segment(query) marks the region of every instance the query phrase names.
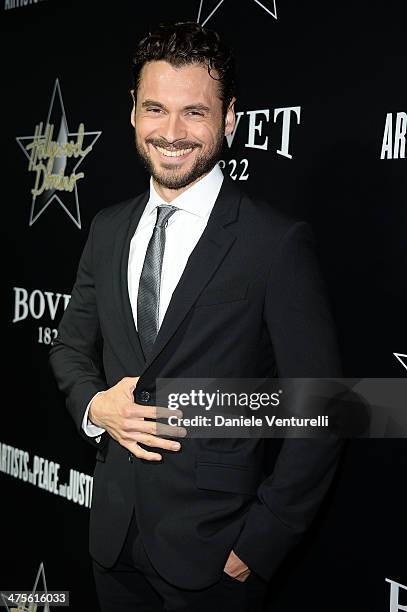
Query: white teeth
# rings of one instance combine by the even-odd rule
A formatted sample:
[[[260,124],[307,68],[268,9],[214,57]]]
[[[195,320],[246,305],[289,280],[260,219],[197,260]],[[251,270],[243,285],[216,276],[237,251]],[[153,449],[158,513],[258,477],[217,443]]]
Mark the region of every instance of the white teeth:
[[[174,151],[165,149],[158,146],[156,146],[157,150],[162,154],[165,156],[172,157],[179,157],[185,155],[191,151],[192,151],[192,148],[190,148],[182,150],[178,150]]]

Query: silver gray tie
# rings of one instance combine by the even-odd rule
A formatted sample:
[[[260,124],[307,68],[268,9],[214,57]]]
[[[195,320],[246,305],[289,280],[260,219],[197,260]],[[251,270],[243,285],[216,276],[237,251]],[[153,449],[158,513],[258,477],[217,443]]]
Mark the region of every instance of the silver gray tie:
[[[137,325],[139,337],[145,358],[147,359],[158,333],[159,325],[159,313],[160,289],[162,265],[165,246],[165,228],[170,217],[178,208],[170,205],[157,206],[157,217],[154,229],[147,248],[139,284],[137,300]]]

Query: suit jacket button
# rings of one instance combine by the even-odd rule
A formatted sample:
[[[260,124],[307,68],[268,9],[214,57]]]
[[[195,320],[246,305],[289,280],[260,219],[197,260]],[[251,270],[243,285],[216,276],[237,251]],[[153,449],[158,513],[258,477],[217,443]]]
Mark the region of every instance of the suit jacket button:
[[[129,451],[128,456],[128,461],[132,463],[133,463],[133,457],[131,453]]]
[[[139,397],[142,402],[148,402],[150,398],[150,394],[148,391],[144,390],[143,389],[140,393]]]

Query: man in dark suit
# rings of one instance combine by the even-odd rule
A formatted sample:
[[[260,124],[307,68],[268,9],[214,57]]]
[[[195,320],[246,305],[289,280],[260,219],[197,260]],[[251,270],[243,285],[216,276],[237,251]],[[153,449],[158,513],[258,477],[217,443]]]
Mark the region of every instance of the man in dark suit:
[[[340,367],[333,325],[313,249],[313,239],[308,225],[279,213],[268,203],[249,199],[220,171],[218,164],[224,136],[234,132],[235,81],[233,56],[216,34],[188,22],[160,28],[140,41],[134,63],[134,105],[131,116],[138,152],[151,176],[149,190],[133,199],[98,212],[92,222],[68,308],[64,315],[49,358],[60,388],[67,394],[67,406],[80,432],[97,450],[90,524],[90,549],[102,611],[155,610],[250,610],[260,609],[270,577],[310,524],[331,481],[340,451],[338,440],[286,439],[270,475],[265,474],[265,440],[182,438],[184,431],[169,427],[163,437],[157,429],[156,386],[157,378],[240,378],[287,377],[339,377]]]

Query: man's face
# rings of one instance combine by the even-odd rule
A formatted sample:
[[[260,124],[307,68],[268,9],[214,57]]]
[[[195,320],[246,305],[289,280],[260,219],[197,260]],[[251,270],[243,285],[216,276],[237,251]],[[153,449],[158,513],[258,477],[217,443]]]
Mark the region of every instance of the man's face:
[[[232,133],[235,123],[235,118],[232,101],[225,118],[222,111],[222,102],[219,97],[219,84],[209,75],[206,66],[192,64],[179,68],[175,68],[165,61],[152,61],[143,66],[135,105],[132,110],[131,119],[135,132],[137,150],[146,167],[157,183],[166,188],[178,190],[190,185],[213,168],[220,158],[224,135]]]

